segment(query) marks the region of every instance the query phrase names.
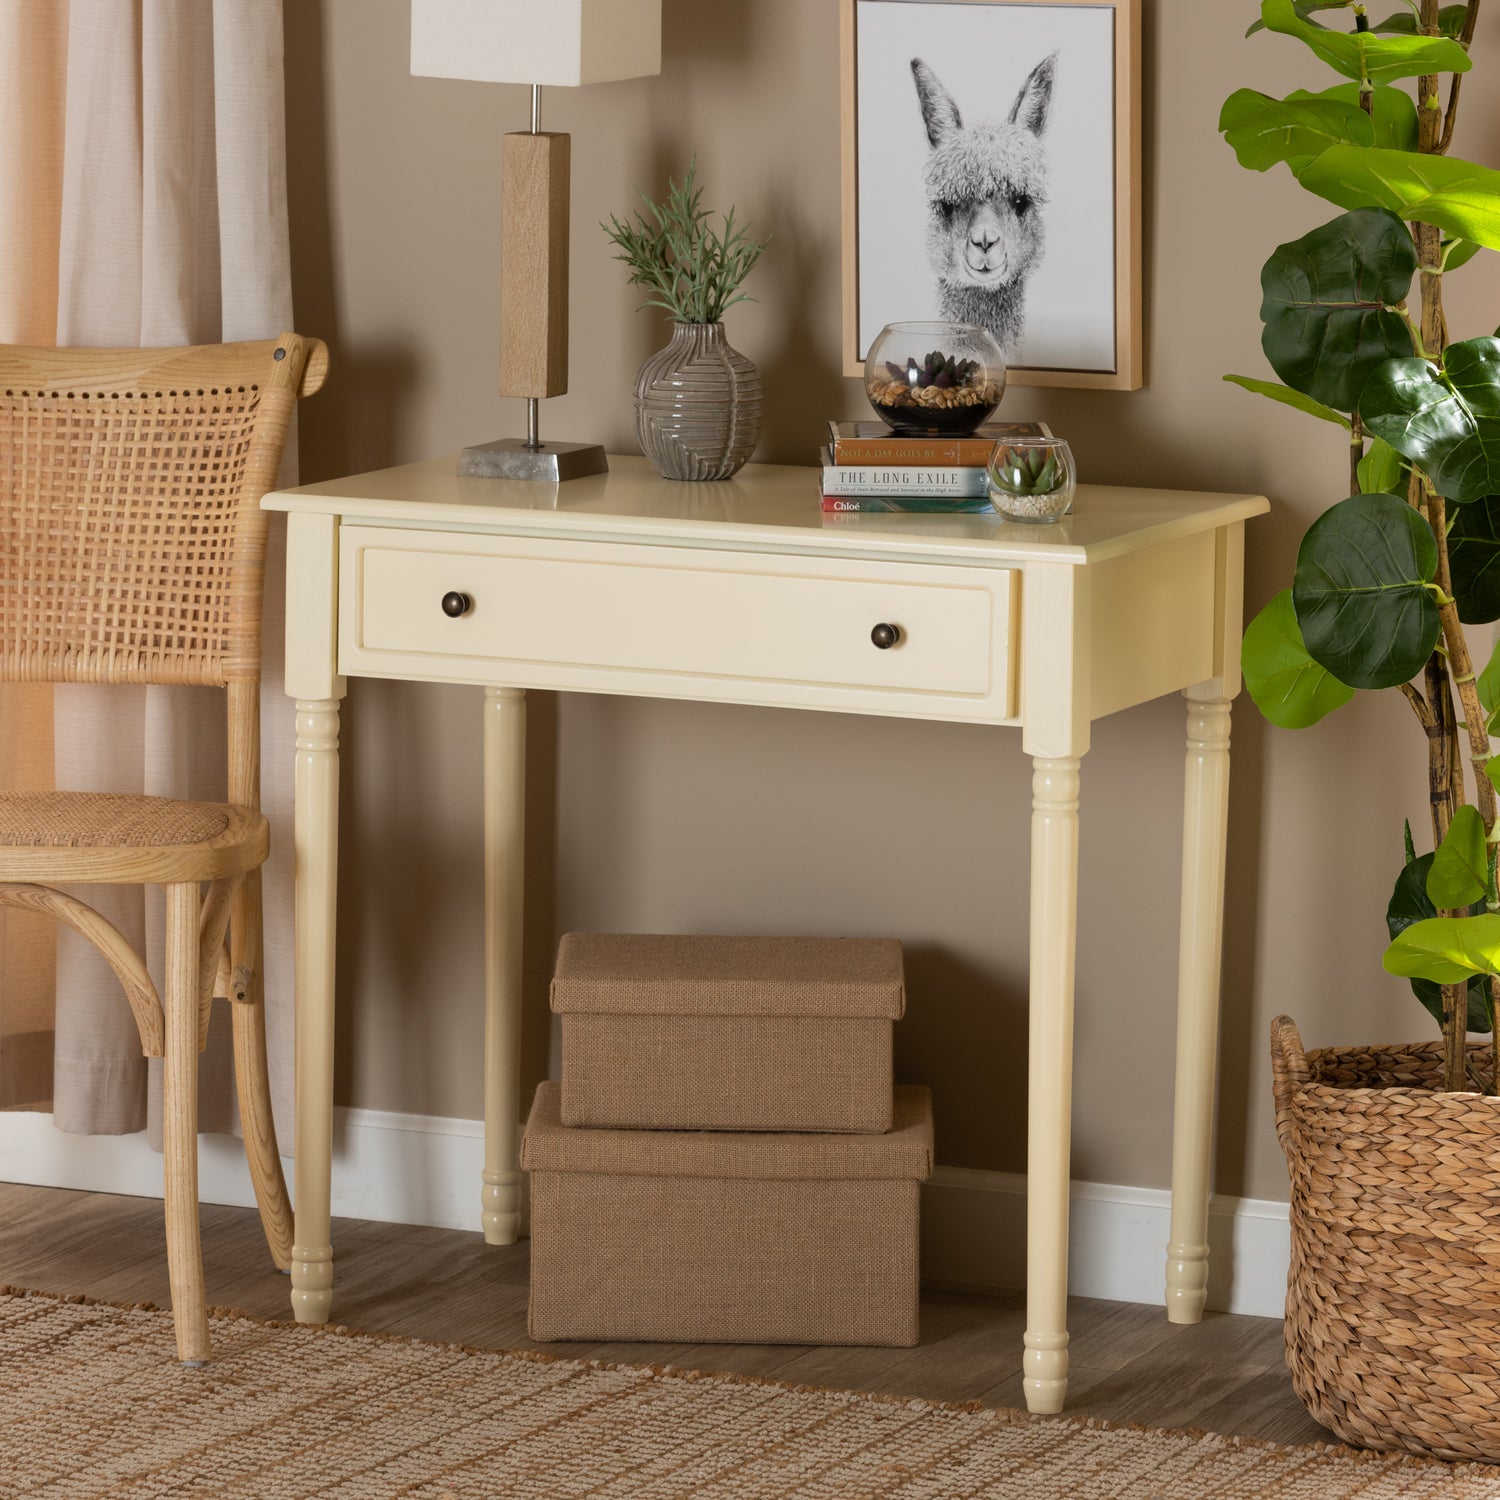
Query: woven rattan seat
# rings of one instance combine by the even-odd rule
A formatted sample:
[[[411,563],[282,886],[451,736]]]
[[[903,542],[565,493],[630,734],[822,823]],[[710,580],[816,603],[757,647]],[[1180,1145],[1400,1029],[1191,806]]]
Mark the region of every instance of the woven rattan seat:
[[[250,1172],[273,1262],[289,1269],[293,1225],[272,1122],[265,1044],[260,867],[269,849],[269,828],[259,809],[259,713],[262,598],[268,522],[259,500],[275,481],[295,401],[320,387],[328,361],[324,345],[287,333],[276,340],[167,350],[94,350],[0,347],[0,681],[206,685],[227,689],[228,796],[224,804],[108,793],[0,791],[0,904],[44,912],[90,941],[119,977],[147,1055],[161,1057],[166,1239],[178,1358],[199,1364],[210,1355],[197,1201],[198,1063],[215,994],[230,1000],[239,1111]],[[166,891],[165,982],[160,995],[143,960],[118,929],[66,886],[94,884],[160,884]]]
[[[91,848],[197,844],[214,839],[229,827],[229,814],[221,805],[126,794],[59,792],[0,793],[0,846],[86,847]]]

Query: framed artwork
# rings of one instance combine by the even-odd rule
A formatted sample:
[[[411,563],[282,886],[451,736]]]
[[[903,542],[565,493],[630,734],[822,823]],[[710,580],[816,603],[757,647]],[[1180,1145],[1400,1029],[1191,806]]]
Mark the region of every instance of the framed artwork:
[[[865,354],[884,324],[892,321],[946,319],[986,325],[999,339],[1014,384],[1128,390],[1142,386],[1140,170],[1140,21],[1138,0],[841,0],[844,365],[846,375],[861,375]]]

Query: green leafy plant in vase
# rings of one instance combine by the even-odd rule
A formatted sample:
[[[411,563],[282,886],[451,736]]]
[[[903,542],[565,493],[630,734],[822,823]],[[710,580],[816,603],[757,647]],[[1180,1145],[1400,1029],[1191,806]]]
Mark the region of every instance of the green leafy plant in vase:
[[[658,203],[642,193],[643,209],[626,222],[612,215],[602,229],[616,248],[615,258],[630,268],[629,283],[647,290],[643,307],[659,307],[675,319],[671,343],[642,364],[635,383],[637,431],[642,450],[664,477],[685,480],[715,480],[729,477],[749,459],[759,439],[763,399],[760,376],[753,363],[727,343],[722,320],[727,309],[750,298],[739,289],[760,258],[767,242],[752,240],[730,209],[715,228],[713,212],[703,207],[703,189],[695,183],[696,159],[692,160],[681,183],[670,181],[666,201]]]
[[[1448,155],[1480,1],[1390,0],[1395,14],[1374,18],[1356,0],[1263,0],[1257,30],[1293,38],[1330,67],[1338,82],[1279,98],[1243,88],[1226,100],[1219,125],[1242,165],[1261,172],[1282,166],[1339,213],[1272,253],[1262,272],[1262,346],[1277,379],[1226,377],[1335,427],[1350,456],[1348,494],[1335,497],[1302,539],[1290,588],[1275,596],[1246,629],[1242,657],[1246,685],[1265,717],[1286,728],[1308,728],[1366,689],[1404,695],[1427,780],[1431,849],[1419,856],[1411,830],[1392,829],[1393,874],[1384,968],[1405,977],[1442,1026],[1442,1043],[1303,1053],[1294,1025],[1280,1017],[1273,1035],[1279,1133],[1293,1174],[1293,1269],[1288,1298],[1288,1357],[1296,1386],[1315,1416],[1351,1441],[1461,1457],[1500,1458],[1500,1411],[1442,1397],[1457,1348],[1476,1379],[1500,1382],[1500,1267],[1493,1252],[1490,1203],[1500,1200],[1500,1115],[1493,1020],[1500,991],[1500,907],[1495,864],[1497,762],[1490,745],[1500,703],[1500,659],[1476,666],[1463,627],[1500,618],[1500,580],[1490,570],[1500,532],[1500,340],[1487,334],[1451,342],[1443,301],[1444,280],[1482,249],[1500,249],[1500,172]],[[1491,1032],[1490,1047],[1469,1046],[1467,1032]]]

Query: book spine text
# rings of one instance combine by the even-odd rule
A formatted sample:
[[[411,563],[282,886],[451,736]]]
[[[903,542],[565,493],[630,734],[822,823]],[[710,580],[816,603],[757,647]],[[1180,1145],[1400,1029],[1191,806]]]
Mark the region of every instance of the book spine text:
[[[980,467],[921,468],[859,467],[828,465],[823,468],[823,494],[828,495],[855,496],[889,496],[898,495],[981,498],[987,495],[986,471]]]

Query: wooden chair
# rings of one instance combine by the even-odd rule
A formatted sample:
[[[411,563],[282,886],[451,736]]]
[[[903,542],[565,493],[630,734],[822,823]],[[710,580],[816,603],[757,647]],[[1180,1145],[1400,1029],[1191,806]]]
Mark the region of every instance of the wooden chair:
[[[267,1241],[277,1267],[290,1267],[292,1218],[277,1150],[266,1071],[260,867],[268,851],[268,826],[259,809],[259,705],[262,596],[268,518],[257,502],[274,485],[295,400],[320,388],[329,362],[324,344],[288,333],[275,340],[175,349],[84,350],[0,346],[0,680],[215,685],[228,689],[228,802],[223,805],[143,796],[60,792],[0,793],[0,903],[46,912],[90,941],[120,978],[147,1056],[163,1057],[166,1238],[178,1357],[198,1365],[210,1356],[197,1202],[197,1069],[214,994],[229,993],[244,1142]],[[104,916],[60,889],[59,883],[158,884],[166,888],[165,996],[159,997],[142,958]]]

